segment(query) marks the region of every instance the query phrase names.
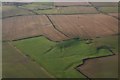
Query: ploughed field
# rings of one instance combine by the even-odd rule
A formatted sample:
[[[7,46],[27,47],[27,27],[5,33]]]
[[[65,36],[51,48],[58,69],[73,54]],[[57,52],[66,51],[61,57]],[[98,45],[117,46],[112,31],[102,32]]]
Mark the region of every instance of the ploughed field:
[[[118,39],[119,35],[118,28],[118,8],[116,3],[93,3],[89,2],[75,3],[77,2],[69,3],[60,3],[33,3],[17,5],[3,5],[2,9],[3,15],[2,23],[3,25],[2,29],[3,43],[3,77],[6,78],[16,77],[17,78],[49,78],[53,77],[58,78],[85,78],[89,77],[90,78],[99,78],[101,77],[108,78],[109,75],[112,78],[116,78],[118,74],[117,71],[117,59],[116,59],[118,51]],[[102,68],[97,69],[100,65]],[[95,58],[100,57],[102,58]]]
[[[93,39],[93,43],[95,43],[96,47],[103,45],[110,46],[112,51],[114,52],[114,55],[106,57],[102,57],[90,59],[85,61],[83,65],[79,66],[78,69],[79,70],[83,73],[85,74],[90,78],[101,78],[99,77],[104,78],[109,78],[107,77],[112,78],[117,78],[118,76],[118,54],[119,56],[118,49],[118,40],[119,36],[106,36],[108,37],[104,37],[98,38],[94,40]]]
[[[105,15],[101,14],[89,14],[84,15],[48,15],[50,16],[40,15],[26,16],[16,17],[5,19],[3,19],[3,40],[14,40],[31,37],[38,36],[42,35],[50,39],[50,40],[57,41],[65,40],[70,38],[74,38],[78,37],[83,38],[89,38],[100,37],[105,36],[118,34],[118,28],[117,23],[118,25],[118,20],[110,16]]]
[[[108,14],[116,18],[120,19],[119,16],[120,14],[118,13],[110,13]]]
[[[39,36],[43,35],[51,40],[55,41],[59,41],[67,38],[67,37],[63,35],[63,34],[56,30],[55,29],[52,25],[48,19],[45,15],[34,15],[32,16],[24,16],[16,17],[5,19],[3,19],[3,40],[15,40],[25,38],[37,36]]]
[[[101,14],[90,14],[88,15],[66,15],[68,16],[64,15],[56,15],[52,16],[52,15],[49,16],[53,23],[54,25],[55,23],[56,28],[57,28],[63,32],[70,37],[77,37],[84,38],[89,37],[87,38],[98,37],[110,35],[118,34],[118,20],[110,16],[105,15]]]
[[[117,78],[118,76],[118,54],[117,54],[112,56],[101,58],[99,58],[91,59],[85,62],[84,65],[83,65],[80,67],[78,69],[85,74],[90,78],[101,78],[99,77],[104,78],[110,77],[108,78]],[[98,68],[95,68],[96,67]]]
[[[33,13],[27,10],[21,9],[15,6],[2,6],[2,18],[10,17],[17,16],[28,15],[32,15]]]

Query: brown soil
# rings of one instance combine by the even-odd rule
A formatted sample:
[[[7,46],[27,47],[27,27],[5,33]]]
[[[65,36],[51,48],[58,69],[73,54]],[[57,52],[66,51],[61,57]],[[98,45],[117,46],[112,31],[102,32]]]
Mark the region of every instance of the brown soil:
[[[114,17],[117,17],[118,19],[118,13],[110,13],[108,14]]]
[[[79,70],[83,73],[90,78],[117,78],[118,76],[118,54],[115,54],[117,55],[106,57],[100,58],[90,59],[86,61],[85,62],[82,66],[78,67],[78,71]]]
[[[77,37],[84,38],[91,38],[105,36],[111,35],[118,34],[118,20],[114,18],[111,16],[109,16],[101,14],[87,14],[85,15],[49,15],[49,19],[50,18],[57,29],[54,28],[52,24],[45,15],[40,15],[26,16],[22,16],[9,18],[3,19],[3,40],[13,40],[25,38],[37,36],[43,35],[51,40],[56,41],[67,40],[65,39]],[[68,36],[67,38],[66,35]]]
[[[82,37],[87,38],[98,37],[111,35],[119,33],[118,32],[118,24],[117,26],[118,20],[110,16],[105,15],[101,14],[87,14],[85,15],[66,15],[68,16],[64,15],[53,15],[55,16],[51,15],[49,16],[58,29],[65,33],[67,35],[71,38],[72,37]]]
[[[48,19],[45,15],[35,15],[33,16],[27,16],[15,17],[11,18],[3,19],[3,31],[2,29],[3,33],[3,40],[14,40],[24,38],[36,36],[41,35],[43,35],[50,39],[55,41],[59,41],[67,38],[65,37],[67,36],[65,36],[56,30],[54,28]]]

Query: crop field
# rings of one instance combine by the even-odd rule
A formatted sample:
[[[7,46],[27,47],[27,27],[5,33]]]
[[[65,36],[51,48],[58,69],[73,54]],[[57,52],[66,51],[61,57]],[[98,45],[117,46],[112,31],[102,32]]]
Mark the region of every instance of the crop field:
[[[54,7],[53,4],[53,2],[45,2],[37,3],[33,2],[35,3],[26,4],[18,7],[24,8],[22,9],[35,10],[39,10],[50,9]]]
[[[36,13],[41,14],[75,14],[82,13],[80,14],[85,13],[93,13],[91,14],[95,13],[99,13],[98,12],[94,7],[86,7],[82,6],[84,7],[79,6],[75,7],[77,6],[70,6],[72,7],[68,6],[70,7],[57,7],[52,9],[40,10],[35,10]]]
[[[22,9],[18,8],[15,6],[2,6],[2,17],[4,18],[18,15],[32,15],[33,13],[29,11]]]
[[[65,34],[71,37],[87,37],[91,38],[94,37],[98,37],[110,35],[118,34],[118,28],[117,23],[118,23],[117,19],[116,19],[112,17],[101,14],[95,14],[90,15],[66,15],[68,16],[64,15],[56,15],[52,16],[52,15],[49,16],[50,18],[59,30],[63,31]],[[92,19],[94,20],[91,20]]]
[[[117,17],[118,19],[119,15],[118,13],[110,13],[108,14],[114,17]]]
[[[109,78],[107,77],[112,78],[117,78],[118,77],[117,72],[118,74],[118,56],[116,53],[116,55],[103,58],[92,59],[85,62],[84,65],[79,68],[79,70],[85,74],[89,75],[88,76],[88,77],[93,78],[101,78],[99,77],[103,78],[107,78],[105,77]],[[102,67],[100,66],[103,65]],[[104,71],[104,75],[103,73]],[[98,68],[95,68],[96,67]]]
[[[91,2],[92,5],[98,7],[113,7],[118,6],[118,3],[116,2]]]
[[[90,78],[118,78],[118,53],[119,55],[118,48],[118,43],[119,35],[118,26],[119,20],[118,15],[119,10],[118,3],[107,3],[98,2],[100,3],[88,2],[48,2],[32,3],[34,2],[26,3],[19,3],[10,2],[4,4],[2,7],[2,14],[3,12],[2,21],[2,38],[3,45],[2,43],[3,56],[2,54],[3,60],[3,69],[2,73],[3,78],[84,78],[87,80]]]
[[[58,43],[52,42],[48,40],[43,37],[37,37],[39,38],[35,38],[23,40],[18,41],[14,42],[13,42],[15,46],[19,49],[25,54],[30,56],[31,57],[37,62],[43,66],[41,67],[44,67],[48,72],[52,74],[56,77],[58,78],[67,77],[65,78],[69,77],[73,77],[77,78],[82,77],[80,78],[84,77],[82,78],[86,77],[82,75],[74,69],[77,65],[82,64],[82,59],[86,58],[90,58],[92,57],[108,55],[109,55],[113,53],[109,52],[109,50],[102,49],[97,53],[96,53],[97,51],[95,47],[94,49],[92,45],[85,44],[85,42],[84,41],[80,41],[75,39],[63,42]]]
[[[32,60],[31,60],[27,57],[25,56],[17,49],[10,43],[6,42],[7,43],[3,43],[3,56],[2,54],[3,61],[2,59],[3,65],[2,63],[3,70],[2,68],[3,72],[3,78],[14,78],[12,77],[17,78],[27,78],[25,77],[32,78],[39,78],[39,77],[43,78],[48,77],[53,77],[50,75],[40,67],[40,65],[36,63]]]
[[[108,36],[94,39],[93,42],[96,47],[98,47],[104,45],[111,47],[111,49],[114,53],[118,53],[118,41],[120,38],[120,36],[116,35],[112,36]]]
[[[118,54],[119,56],[118,49],[118,40],[119,36],[107,36],[109,37],[104,37],[95,39],[93,40],[93,44],[97,47],[101,46],[102,45],[110,46],[111,48],[111,49],[115,55],[106,57],[96,58],[88,60],[85,61],[84,65],[81,66],[77,69],[79,70],[88,76],[88,77],[93,78],[100,78],[98,77],[107,78],[105,77],[109,78],[108,77],[112,78],[116,78],[118,77],[117,73],[118,75]],[[101,66],[102,64],[102,68]],[[96,67],[98,68],[95,68]]]
[[[45,36],[51,40],[57,41],[64,40],[68,39],[68,37],[70,38],[79,37],[90,38],[94,37],[98,37],[110,35],[118,34],[117,20],[109,16],[103,15],[102,14],[94,15],[93,14],[91,15],[59,15],[49,16],[51,20],[52,20],[56,27],[57,28],[68,36],[67,38],[64,34],[63,34],[54,28],[52,24],[50,22],[45,15],[38,15],[28,16],[16,17],[5,19],[3,19],[3,40],[15,40],[25,38],[31,37],[44,35]],[[106,23],[105,21],[108,21],[108,19],[110,23]],[[91,18],[94,18],[95,21],[91,20]],[[96,20],[100,22],[98,23],[94,22],[97,21]],[[75,24],[71,24],[72,21]],[[93,28],[97,30],[95,30],[91,29]],[[104,20],[104,21],[102,20],[103,18]],[[67,21],[67,23],[64,22]],[[34,19],[34,23],[33,21]],[[97,26],[98,25],[100,26]],[[70,27],[67,27],[68,26]],[[90,26],[92,27],[89,27]],[[95,33],[97,34],[94,34]]]
[[[25,38],[36,36],[40,36],[43,35],[50,39],[54,41],[59,41],[65,39],[66,39],[68,38],[53,28],[52,24],[50,22],[45,15],[40,15],[36,16],[38,15],[34,15],[32,16],[24,16],[16,17],[5,19],[3,19],[3,27],[4,25],[3,30],[3,40],[15,40]],[[33,21],[34,19],[34,23]]]
[[[73,14],[82,13],[98,13],[98,11],[93,7],[63,7],[62,9],[61,7],[59,11],[64,14],[69,14],[69,13]]]
[[[68,6],[87,6],[92,5],[90,3],[86,2],[80,2],[82,3],[76,2],[55,2],[54,5],[59,7]]]
[[[118,11],[118,7],[100,7],[99,10],[104,13],[117,13]]]

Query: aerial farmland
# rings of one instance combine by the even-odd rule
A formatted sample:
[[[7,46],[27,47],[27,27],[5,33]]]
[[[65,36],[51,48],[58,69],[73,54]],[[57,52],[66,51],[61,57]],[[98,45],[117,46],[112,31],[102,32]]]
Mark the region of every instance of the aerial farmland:
[[[10,2],[3,2],[2,5],[2,46],[3,50],[2,56],[3,60],[2,65],[3,63],[2,74],[3,78],[79,78],[83,78],[86,80],[96,78],[118,78],[118,54],[119,56],[118,48],[119,50],[118,44],[119,34],[118,25],[120,17],[118,16],[119,12],[119,6],[117,2],[89,2],[37,2],[22,3]]]

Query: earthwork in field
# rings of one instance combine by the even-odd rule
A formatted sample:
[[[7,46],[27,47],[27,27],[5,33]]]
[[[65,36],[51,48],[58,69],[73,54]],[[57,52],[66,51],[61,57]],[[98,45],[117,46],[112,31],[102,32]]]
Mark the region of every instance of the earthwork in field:
[[[118,76],[118,60],[117,58],[119,53],[118,50],[118,40],[119,36],[118,25],[119,20],[118,16],[119,12],[117,3],[103,3],[81,2],[72,2],[66,3],[61,2],[61,3],[54,2],[28,3],[16,3],[3,3],[2,10],[3,13],[2,20],[3,51],[3,78],[13,78],[11,77],[18,78],[85,78],[86,80],[92,78],[117,78]]]

